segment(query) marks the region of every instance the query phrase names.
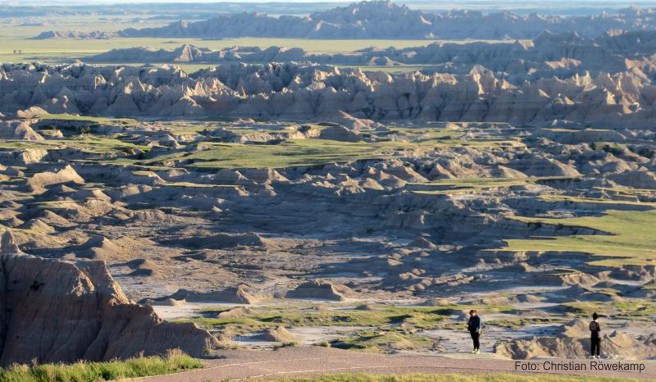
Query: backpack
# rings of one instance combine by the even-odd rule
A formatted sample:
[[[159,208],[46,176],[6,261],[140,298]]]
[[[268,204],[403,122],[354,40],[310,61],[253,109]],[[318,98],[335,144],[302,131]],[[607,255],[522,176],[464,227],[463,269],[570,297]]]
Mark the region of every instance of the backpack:
[[[591,321],[589,325],[589,330],[592,332],[598,332],[599,330],[599,324],[595,321]]]

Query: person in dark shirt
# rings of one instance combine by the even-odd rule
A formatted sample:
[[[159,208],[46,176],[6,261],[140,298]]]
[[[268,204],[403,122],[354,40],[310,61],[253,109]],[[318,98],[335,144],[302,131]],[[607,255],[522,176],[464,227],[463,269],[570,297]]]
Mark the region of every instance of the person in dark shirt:
[[[589,329],[591,333],[591,357],[598,359],[600,358],[600,334],[601,328],[597,320],[599,317],[595,311],[592,316],[593,320],[589,323]]]
[[[470,316],[468,323],[468,330],[470,334],[473,341],[473,349],[472,354],[480,354],[480,344],[481,324],[481,320],[477,313],[477,310],[473,309],[469,312]]]

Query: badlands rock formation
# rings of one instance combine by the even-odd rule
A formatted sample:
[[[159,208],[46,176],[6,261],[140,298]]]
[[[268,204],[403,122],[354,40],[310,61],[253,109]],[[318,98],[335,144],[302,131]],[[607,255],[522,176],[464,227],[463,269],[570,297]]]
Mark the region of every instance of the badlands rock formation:
[[[388,1],[363,1],[345,6],[314,13],[304,17],[284,16],[277,17],[253,13],[228,14],[201,21],[179,21],[163,27],[139,29],[128,29],[116,32],[102,32],[50,31],[41,33],[37,39],[60,38],[99,38],[122,37],[193,38],[213,39],[235,37],[258,37],[338,39],[532,39],[546,29],[556,33],[575,32],[592,38],[609,30],[619,29],[631,31],[654,30],[656,26],[654,18],[655,9],[626,8],[611,14],[605,13],[593,16],[560,16],[533,14],[524,16],[508,12],[486,13],[470,10],[452,11],[435,13],[413,10],[404,5],[398,5]]]
[[[530,359],[538,357],[551,357],[584,358],[588,355],[590,344],[587,321],[581,320],[574,320],[562,326],[560,333],[553,337],[542,337],[497,343],[495,347],[495,352],[516,359]],[[656,338],[653,334],[641,336],[636,338],[615,330],[610,330],[602,335],[602,341],[606,348],[605,353],[636,359],[647,358],[653,358],[656,354],[653,348],[653,343]]]
[[[634,76],[644,79],[653,77],[656,64],[653,53],[656,49],[656,31],[625,32],[610,31],[594,38],[585,38],[574,32],[557,34],[545,30],[533,40],[512,43],[492,43],[482,42],[460,43],[440,42],[423,47],[375,49],[371,48],[345,54],[322,54],[310,53],[298,48],[271,47],[267,48],[237,46],[214,51],[185,44],[173,50],[140,48],[119,49],[84,58],[85,62],[116,63],[225,63],[232,62],[255,63],[282,62],[302,62],[316,64],[378,66],[427,65],[426,71],[445,73],[466,74],[474,67],[480,65],[500,75],[514,83],[554,76],[562,78],[576,74],[606,72],[613,73],[630,71]]]
[[[189,117],[216,116],[299,119],[318,118],[338,118],[341,110],[357,117],[373,119],[414,119],[448,121],[510,122],[515,124],[540,126],[551,125],[557,120],[582,125],[605,127],[619,126],[649,127],[655,113],[656,89],[649,79],[627,72],[575,75],[565,78],[544,78],[532,81],[510,82],[502,76],[477,65],[465,75],[408,73],[393,75],[381,72],[364,72],[360,70],[286,64],[248,65],[235,64],[199,71],[190,75],[176,67],[143,68],[121,67],[98,67],[82,64],[55,66],[36,64],[5,64],[0,67],[0,108],[3,113],[14,113],[32,106],[38,106],[52,113],[77,113],[108,116]]]
[[[216,62],[222,65],[189,73],[176,66],[96,66],[82,63],[55,65],[28,63],[0,65],[0,231],[11,230],[0,242],[0,306],[0,363],[90,360],[158,353],[175,346],[198,356],[210,341],[256,347],[291,342],[388,351],[463,351],[449,328],[461,328],[468,309],[477,306],[485,315],[490,337],[485,349],[510,357],[582,356],[586,348],[584,320],[594,311],[602,312],[607,357],[654,358],[653,309],[656,245],[650,228],[656,223],[656,153],[654,149],[656,110],[653,11],[634,9],[593,17],[524,16],[470,12],[427,13],[385,3],[362,3],[304,17],[229,15],[206,21],[176,23],[166,28],[93,35],[73,33],[67,37],[193,36],[218,37],[234,33],[310,37],[529,37],[533,40],[488,44],[440,43],[418,48],[365,49],[349,55],[321,55],[287,48],[232,48],[215,52],[187,45],[171,50],[121,49],[92,58],[100,62],[149,60],[187,63]],[[363,66],[429,65],[427,70],[403,73],[338,68],[335,63]],[[154,310],[166,317],[191,320],[212,331],[212,335],[191,325],[175,325],[158,320]],[[249,21],[237,33],[234,24]]]
[[[306,340],[303,323],[328,327],[353,324],[364,312],[351,313],[354,298],[385,312],[384,303],[437,301],[430,315],[458,327],[462,311],[474,305],[495,316],[487,322],[500,337],[497,352],[515,358],[549,355],[580,355],[586,343],[564,338],[560,323],[588,315],[579,311],[593,303],[610,316],[603,322],[621,355],[633,346],[649,344],[654,271],[649,249],[627,260],[617,257],[634,247],[625,241],[618,252],[601,257],[584,251],[554,251],[541,247],[508,252],[508,241],[541,237],[577,237],[613,243],[607,231],[629,224],[646,231],[653,222],[656,182],[655,132],[647,126],[616,125],[613,129],[590,128],[565,122],[545,127],[490,123],[438,122],[413,119],[372,121],[342,112],[318,122],[271,119],[136,121],[41,116],[39,121],[21,119],[46,141],[10,140],[0,148],[0,225],[13,229],[15,239],[5,238],[4,252],[15,252],[16,245],[33,256],[7,256],[61,271],[62,301],[71,301],[69,275],[80,282],[83,300],[104,307],[87,325],[98,329],[76,337],[76,357],[86,357],[96,337],[121,344],[133,329],[145,334],[148,346],[159,343],[160,326],[175,339],[180,327],[159,322],[149,309],[127,304],[116,288],[98,296],[108,272],[88,260],[101,259],[130,299],[203,323],[223,340],[258,337],[264,328],[283,326],[302,344]],[[421,336],[435,335],[397,309],[380,329],[408,331]],[[34,287],[49,294],[48,282],[27,271],[19,273],[22,288]],[[347,345],[371,336],[361,332],[326,335],[325,340]],[[112,325],[120,316],[103,303],[117,300],[131,325],[124,332]],[[185,326],[196,343],[178,342],[187,351],[204,348],[205,333]],[[229,315],[200,308],[219,304],[250,305]],[[57,308],[36,300],[19,312],[30,315]],[[393,332],[404,349],[431,350],[397,337],[404,333]],[[625,219],[616,224],[593,225],[617,214]],[[57,138],[45,133],[54,128],[67,133]],[[25,333],[17,317],[11,332]],[[256,345],[278,337],[268,336],[253,338]],[[98,68],[81,65],[65,69],[94,70]],[[241,76],[221,79],[232,86]],[[636,315],[646,319],[627,323],[626,318]],[[156,352],[173,345],[167,342],[151,351]],[[26,298],[45,298],[31,291]],[[57,322],[38,321],[47,328]],[[649,234],[632,239],[649,240]],[[106,353],[92,353],[102,360]]]
[[[102,262],[79,262],[73,263],[21,254],[13,242],[12,235],[5,231],[0,248],[0,285],[4,286],[0,292],[0,303],[2,313],[0,317],[0,365],[5,366],[15,363],[73,362],[81,359],[95,361],[134,357],[142,353],[147,355],[164,354],[167,350],[179,348],[192,355],[200,356],[207,347],[212,345],[212,335],[192,324],[173,324],[161,321],[149,307],[142,307],[133,303],[126,297],[110,275]]]

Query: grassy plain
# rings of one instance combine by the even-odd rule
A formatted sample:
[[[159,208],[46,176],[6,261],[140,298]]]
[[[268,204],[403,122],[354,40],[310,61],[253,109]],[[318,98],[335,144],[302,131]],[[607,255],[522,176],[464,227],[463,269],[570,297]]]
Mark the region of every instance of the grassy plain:
[[[456,146],[476,146],[480,145],[489,146],[513,143],[506,141],[490,141],[480,142],[455,139],[441,139],[433,137],[418,141],[346,142],[318,139],[291,139],[275,145],[261,145],[230,143],[219,143],[203,144],[200,150],[190,153],[179,152],[154,158],[148,162],[152,164],[162,164],[172,160],[185,160],[190,167],[209,168],[282,168],[294,166],[306,166],[336,162],[344,162],[365,159],[378,159],[390,157],[394,152],[408,149],[417,150],[430,150],[437,147]]]
[[[312,53],[323,53],[327,54],[348,53],[358,50],[371,47],[382,49],[390,47],[402,48],[423,46],[443,40],[319,40],[272,38],[231,38],[210,40],[191,38],[115,38],[103,40],[55,39],[39,40],[32,39],[43,32],[51,30],[62,31],[71,30],[88,32],[97,30],[108,32],[131,28],[143,28],[163,26],[171,21],[155,20],[127,16],[95,17],[64,17],[36,18],[30,23],[8,22],[0,32],[0,63],[35,62],[62,63],[105,52],[110,50],[137,47],[146,47],[154,49],[172,49],[186,43],[215,50],[237,46],[253,46],[263,48],[274,46],[297,47]],[[211,66],[206,64],[182,65],[183,69],[189,72]],[[421,69],[425,66],[401,66],[382,69],[404,71]],[[449,43],[502,42],[494,40],[450,40]],[[364,69],[381,70],[381,67],[364,67]]]
[[[626,211],[610,210],[605,215],[598,217],[594,216],[557,219],[559,218],[538,218],[520,217],[516,219],[533,224],[548,224],[560,226],[579,227],[586,227],[609,233],[600,235],[578,235],[543,238],[506,240],[508,247],[502,249],[522,252],[527,251],[575,252],[592,254],[601,258],[591,264],[612,266],[622,264],[656,264],[656,236],[653,231],[656,226],[656,210],[640,211]]]

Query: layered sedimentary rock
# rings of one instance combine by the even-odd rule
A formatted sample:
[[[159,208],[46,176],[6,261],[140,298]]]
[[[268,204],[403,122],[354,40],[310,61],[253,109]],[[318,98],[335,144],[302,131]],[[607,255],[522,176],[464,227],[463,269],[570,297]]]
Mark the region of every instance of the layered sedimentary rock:
[[[556,32],[575,32],[592,37],[611,29],[636,30],[655,30],[654,9],[627,8],[614,13],[589,16],[521,15],[506,11],[490,13],[468,10],[458,10],[436,13],[410,9],[406,6],[394,4],[390,1],[361,2],[314,13],[304,17],[290,16],[273,16],[251,13],[227,14],[200,21],[178,21],[163,27],[136,29],[132,28],[115,32],[102,32],[50,31],[41,33],[36,39],[60,38],[156,37],[169,38],[191,37],[196,38],[261,37],[335,39],[479,39],[530,39],[547,29]]]
[[[8,235],[4,234],[0,254],[0,364],[4,366],[14,363],[28,363],[34,360],[41,363],[56,362],[72,362],[81,359],[95,361],[134,357],[142,353],[147,355],[162,354],[168,350],[178,348],[194,356],[200,356],[213,340],[210,334],[192,324],[172,324],[160,320],[150,307],[143,307],[130,302],[109,274],[103,262],[79,262],[73,263],[16,253],[17,249]]]
[[[480,66],[475,67],[466,75],[442,74],[364,72],[360,70],[290,64],[247,65],[235,64],[199,71],[189,75],[177,67],[166,66],[157,68],[99,67],[82,64],[51,66],[38,64],[0,65],[0,103],[3,112],[10,113],[36,105],[48,111],[111,116],[196,117],[211,115],[236,117],[287,118],[339,117],[341,110],[357,117],[373,119],[414,119],[456,121],[510,122],[523,125],[551,125],[555,119],[601,126],[650,126],[655,114],[656,87],[648,80],[625,72],[576,75],[564,79],[550,78],[514,83]]]

